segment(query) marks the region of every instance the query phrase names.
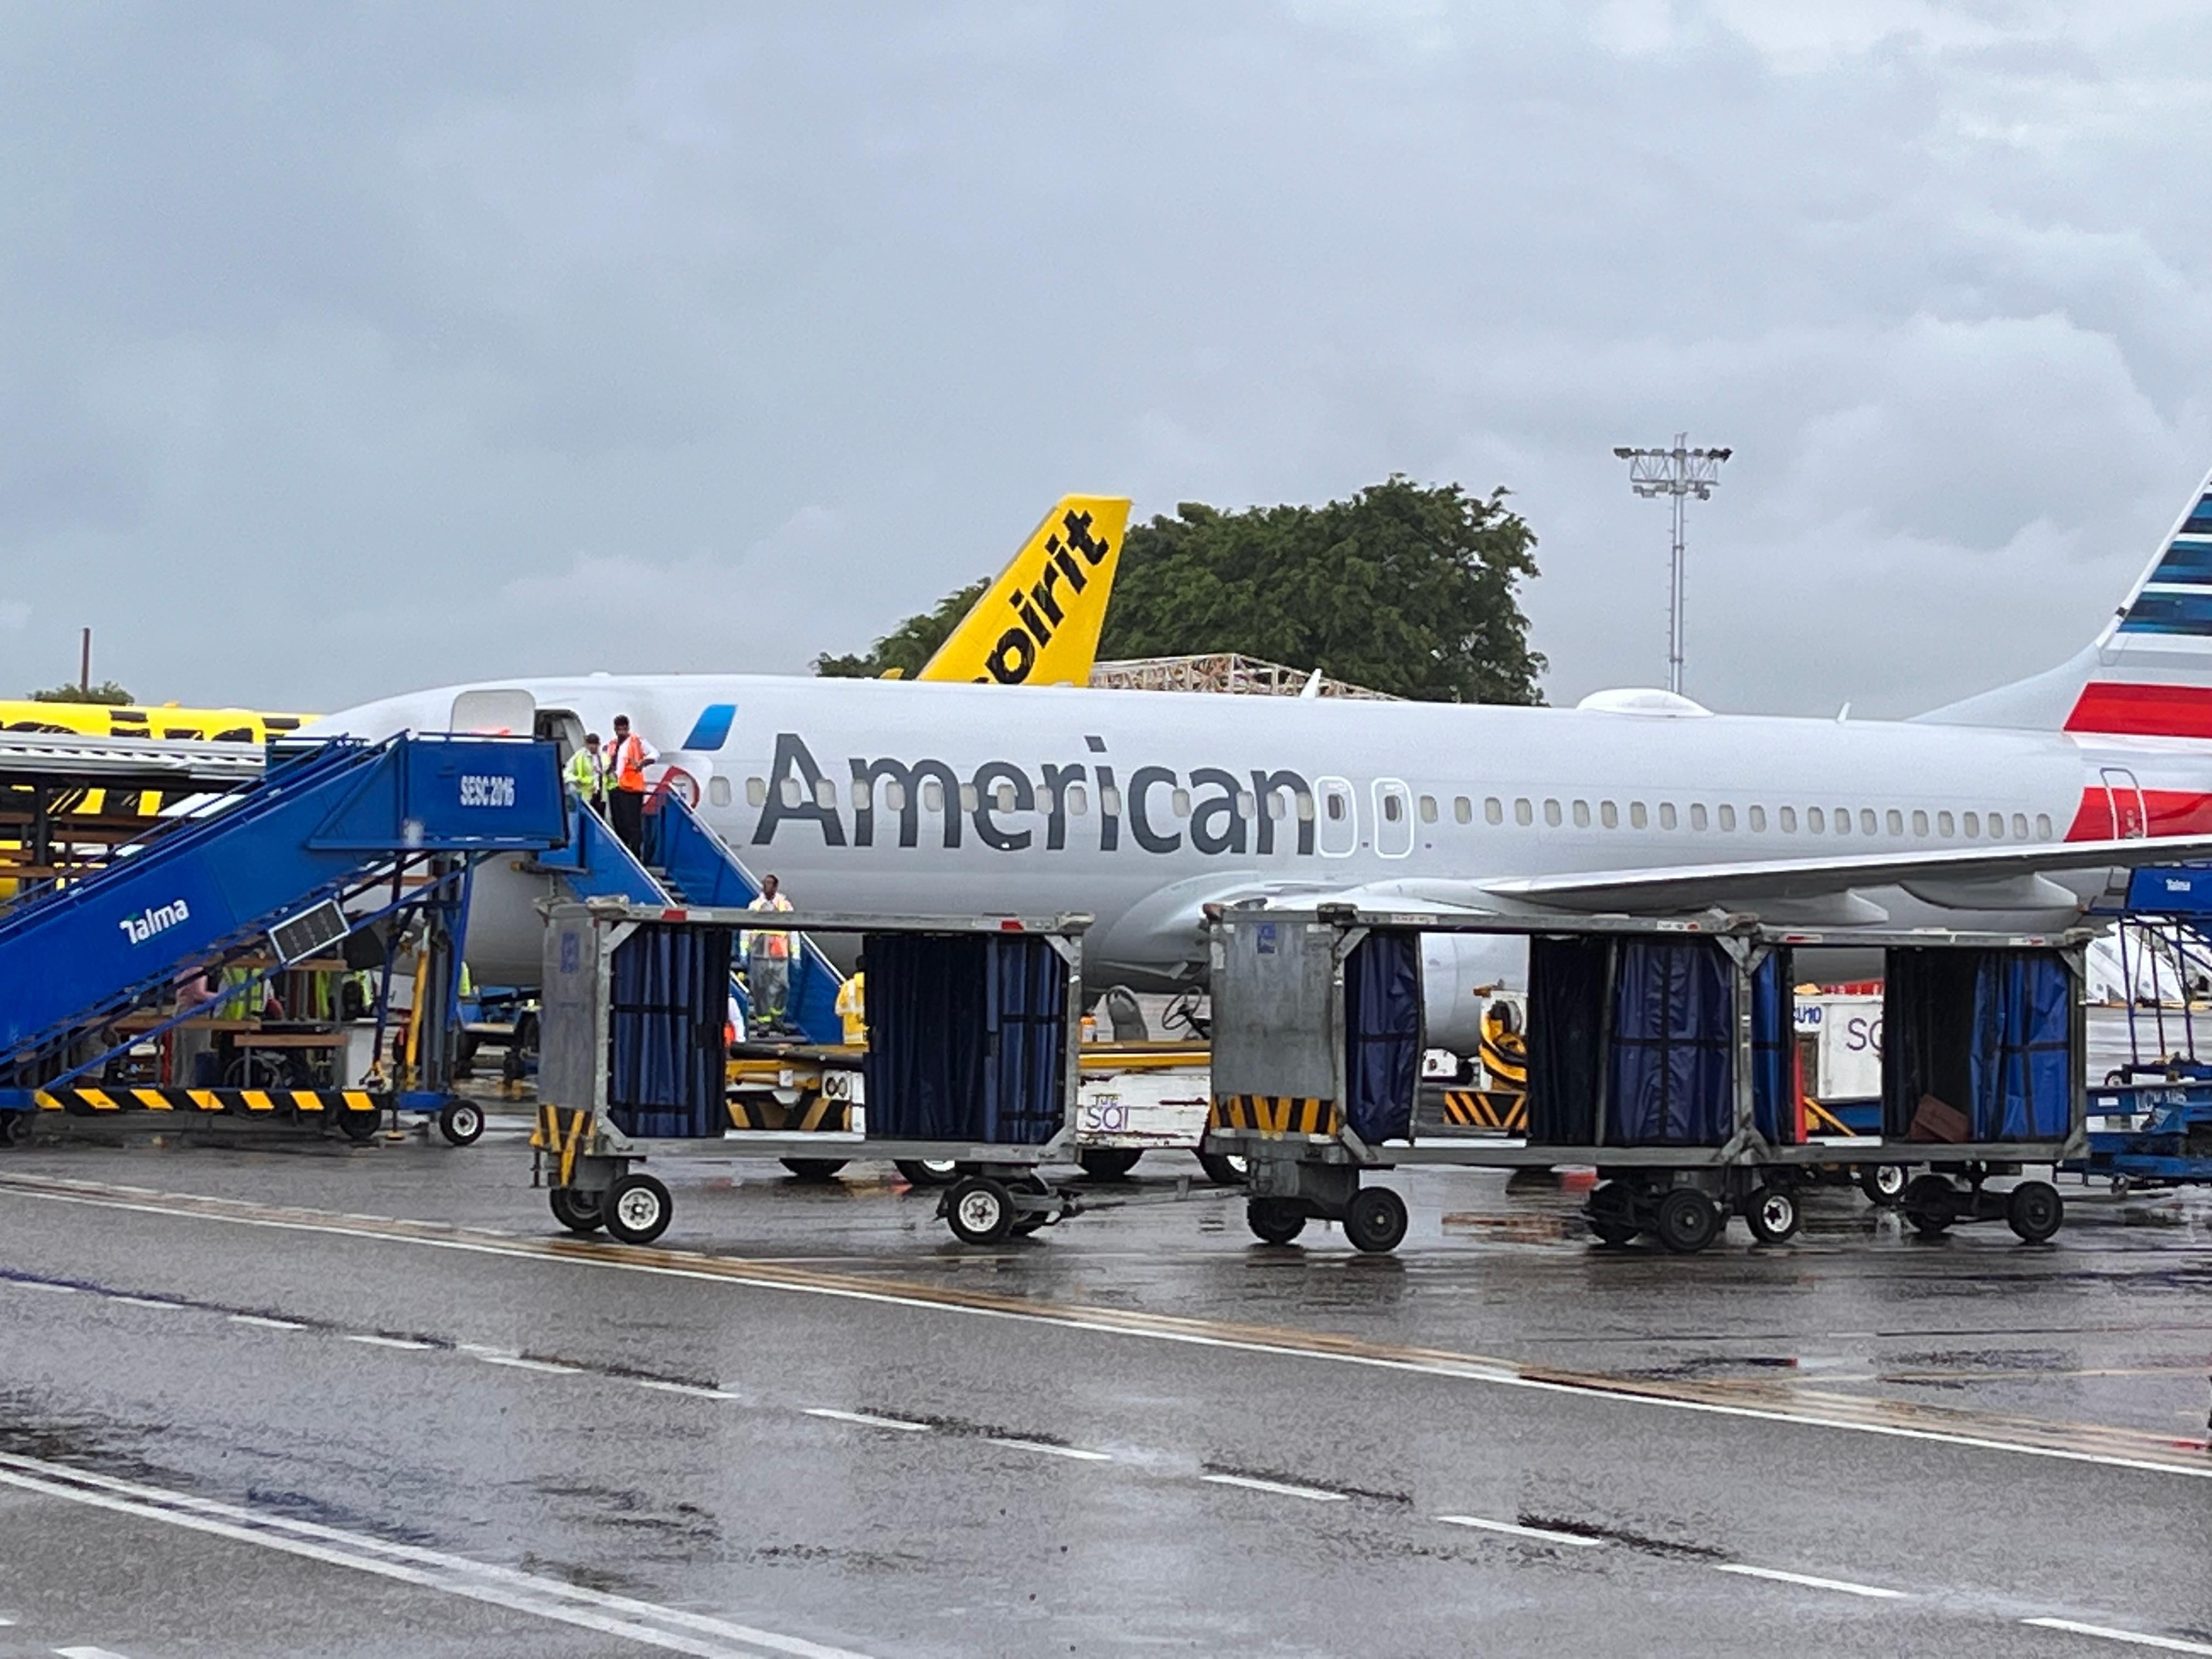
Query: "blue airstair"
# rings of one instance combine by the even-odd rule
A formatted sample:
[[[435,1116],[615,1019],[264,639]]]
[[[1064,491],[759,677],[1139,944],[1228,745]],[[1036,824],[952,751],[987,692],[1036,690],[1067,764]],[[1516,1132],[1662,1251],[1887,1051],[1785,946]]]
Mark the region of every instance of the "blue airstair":
[[[167,826],[91,877],[29,893],[0,919],[0,1066],[26,1082],[58,1070],[84,1036],[138,1005],[167,997],[180,975],[252,945],[265,950],[270,930],[428,857],[551,848],[568,836],[555,746],[527,738],[401,735],[374,744],[343,738],[277,746],[263,778],[209,802],[180,827]]]

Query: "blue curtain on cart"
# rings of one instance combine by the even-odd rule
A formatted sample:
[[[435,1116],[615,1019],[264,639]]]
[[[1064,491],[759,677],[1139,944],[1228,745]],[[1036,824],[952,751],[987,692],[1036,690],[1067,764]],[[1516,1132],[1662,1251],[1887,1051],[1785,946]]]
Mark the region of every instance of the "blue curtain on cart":
[[[1529,939],[1529,991],[1527,1027],[1527,1137],[1534,1144],[1587,1146],[1595,1139],[1597,1104],[1603,1084],[1607,993],[1611,974],[1612,941],[1600,937],[1539,937]]]
[[[2034,1140],[2062,1139],[2070,1124],[2076,1064],[2072,1044],[2073,977],[2057,951],[1896,949],[1888,952],[1884,991],[1884,1131],[1889,1137],[1905,1139],[1923,1098],[1930,1097],[1964,1115],[1972,1141]]]
[[[1618,946],[1613,1000],[1613,1038],[1609,1057],[1607,1144],[1620,1146],[1714,1146],[1727,1140],[1734,1124],[1734,968],[1721,949],[1711,940],[1669,941],[1626,940]]]
[[[1408,1136],[1419,1072],[1423,1031],[1420,939],[1414,933],[1374,932],[1363,939],[1345,962],[1345,987],[1347,1099],[1346,1121],[1353,1133],[1370,1146]]]
[[[1798,1094],[1794,982],[1789,951],[1779,947],[1770,951],[1753,975],[1753,1113],[1758,1132],[1771,1145],[1795,1144],[1801,1137],[1802,1120],[1797,1108]]]
[[[728,1126],[724,1106],[725,1037],[731,958],[731,936],[727,930],[647,925],[615,949],[611,1006],[609,1114],[623,1133],[639,1137],[695,1138],[718,1135]]]
[[[1048,1140],[1062,1124],[1067,1012],[1066,965],[1048,940],[1033,935],[869,935],[865,945],[869,1046],[865,1062],[868,1131],[872,1137],[1034,1145]]]

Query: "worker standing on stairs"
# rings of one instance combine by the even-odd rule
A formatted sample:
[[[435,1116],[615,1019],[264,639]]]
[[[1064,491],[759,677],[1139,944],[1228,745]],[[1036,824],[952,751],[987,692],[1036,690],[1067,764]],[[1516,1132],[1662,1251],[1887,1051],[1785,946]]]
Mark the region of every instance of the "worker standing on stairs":
[[[747,930],[740,940],[746,963],[746,985],[751,1005],[752,1024],[756,1030],[765,1035],[783,1029],[789,992],[789,962],[793,937],[787,933]],[[746,907],[751,911],[788,912],[794,907],[781,892],[779,878],[771,872],[763,878],[759,895]]]
[[[607,808],[607,772],[599,735],[596,732],[586,732],[583,746],[571,756],[566,767],[566,780],[570,795],[578,805],[605,818]]]
[[[642,859],[642,810],[647,788],[646,769],[659,761],[658,752],[641,737],[632,732],[627,714],[617,714],[613,720],[613,744],[609,766],[612,776],[610,794],[612,823],[618,837],[634,855]]]

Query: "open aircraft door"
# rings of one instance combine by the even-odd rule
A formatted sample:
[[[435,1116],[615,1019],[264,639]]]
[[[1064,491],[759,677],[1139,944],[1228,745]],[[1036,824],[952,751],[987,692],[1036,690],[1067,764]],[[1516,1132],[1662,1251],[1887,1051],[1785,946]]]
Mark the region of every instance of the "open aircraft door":
[[[2112,816],[2112,836],[2115,839],[2142,838],[2148,835],[2148,814],[2142,790],[2132,772],[2124,769],[2107,767],[2100,769]]]
[[[450,730],[455,732],[516,735],[533,734],[537,706],[532,692],[515,687],[465,690],[455,696],[450,718]]]

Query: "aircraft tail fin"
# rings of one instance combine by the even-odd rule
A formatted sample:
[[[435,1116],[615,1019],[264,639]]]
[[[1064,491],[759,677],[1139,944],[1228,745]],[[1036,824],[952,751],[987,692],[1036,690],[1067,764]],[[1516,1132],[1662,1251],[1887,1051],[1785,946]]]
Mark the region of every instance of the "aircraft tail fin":
[[[1921,720],[1955,724],[2212,739],[2212,474],[2202,481],[2124,602],[2094,641],[2057,668],[1923,714]]]
[[[1056,504],[918,675],[919,680],[1015,684],[1089,684],[1131,507],[1127,498],[1069,495]]]

